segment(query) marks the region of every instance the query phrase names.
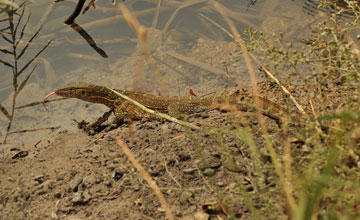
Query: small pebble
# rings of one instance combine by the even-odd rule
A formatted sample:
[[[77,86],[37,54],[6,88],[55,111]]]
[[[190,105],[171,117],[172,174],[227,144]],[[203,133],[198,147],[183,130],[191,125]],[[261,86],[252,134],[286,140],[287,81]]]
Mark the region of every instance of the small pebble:
[[[200,210],[195,213],[193,215],[196,220],[208,220],[210,216],[206,213],[201,210]]]
[[[116,181],[120,180],[122,178],[126,171],[122,169],[116,169],[116,170],[112,172],[111,177],[113,179]]]
[[[90,175],[88,176],[83,179],[83,183],[85,186],[89,186],[95,184],[97,180],[95,176],[94,175]]]
[[[219,181],[218,183],[217,181],[217,186],[222,187],[223,187],[227,184],[223,181]]]
[[[215,174],[215,170],[211,168],[206,168],[203,173],[204,173],[205,176],[213,176]]]
[[[70,183],[69,187],[72,192],[77,192],[78,190],[78,186],[81,184],[82,180],[83,180],[81,176],[77,175],[78,176],[75,176],[73,180]]]
[[[104,180],[104,185],[108,187],[111,187],[112,185],[111,181],[110,180],[106,180],[105,182]]]
[[[75,192],[77,193],[74,193],[72,197],[71,202],[76,203],[81,203],[82,201],[82,196],[80,192]]]
[[[56,220],[58,219],[58,217],[56,213],[54,212],[52,212],[51,215],[51,219]]]
[[[91,196],[87,190],[85,191],[84,191],[82,195],[83,199],[83,202],[87,203],[91,198]]]
[[[47,180],[47,177],[44,175],[39,175],[33,178],[33,179],[39,183],[40,184]]]
[[[187,169],[183,169],[183,172],[186,174],[193,174],[196,170],[196,168],[185,168]]]

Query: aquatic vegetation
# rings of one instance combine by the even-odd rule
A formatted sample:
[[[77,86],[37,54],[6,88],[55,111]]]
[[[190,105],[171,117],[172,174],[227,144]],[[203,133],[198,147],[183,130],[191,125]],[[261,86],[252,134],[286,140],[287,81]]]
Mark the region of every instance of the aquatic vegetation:
[[[24,62],[25,64],[20,67],[19,62],[22,58],[33,41],[37,36],[41,29],[41,27],[28,39],[25,45],[22,45],[22,41],[24,41],[24,34],[30,18],[30,14],[24,23],[21,22],[24,17],[26,2],[24,2],[17,8],[10,7],[5,11],[6,17],[0,20],[2,22],[8,22],[8,26],[2,29],[0,33],[2,39],[6,41],[9,45],[8,47],[0,50],[1,53],[5,55],[4,58],[0,58],[0,63],[7,67],[11,69],[12,75],[13,89],[13,93],[12,104],[10,110],[6,109],[3,105],[0,104],[0,108],[1,112],[5,115],[8,120],[7,132],[2,143],[6,143],[7,138],[10,133],[11,135],[11,128],[14,118],[16,107],[16,100],[17,96],[21,93],[36,68],[35,64],[23,80],[23,76],[28,70],[39,55],[50,45],[51,41],[49,41],[29,60]],[[12,61],[8,61],[4,59],[5,57],[12,59]]]

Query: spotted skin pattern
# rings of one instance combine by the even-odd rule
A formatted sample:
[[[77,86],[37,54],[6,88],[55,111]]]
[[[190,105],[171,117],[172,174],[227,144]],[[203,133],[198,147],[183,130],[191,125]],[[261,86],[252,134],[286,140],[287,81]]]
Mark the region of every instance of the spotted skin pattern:
[[[200,109],[220,109],[224,106],[230,106],[237,110],[247,112],[253,112],[256,110],[252,96],[248,94],[233,93],[228,95],[208,97],[196,97],[198,96],[181,97],[159,96],[151,94],[133,91],[127,91],[115,89],[116,91],[125,95],[138,102],[148,108],[162,113],[166,113],[174,117],[177,117],[181,114],[189,114],[197,112]],[[122,120],[127,117],[131,117],[132,119],[151,118],[157,117],[148,113],[126,100],[113,93],[108,87],[79,82],[78,82],[69,84],[55,91],[55,94],[65,97],[74,98],[93,103],[103,104],[112,109],[113,109],[116,120]],[[285,109],[273,102],[262,97],[258,97],[260,104],[259,109],[261,113],[276,120],[280,120],[280,114],[286,113]]]

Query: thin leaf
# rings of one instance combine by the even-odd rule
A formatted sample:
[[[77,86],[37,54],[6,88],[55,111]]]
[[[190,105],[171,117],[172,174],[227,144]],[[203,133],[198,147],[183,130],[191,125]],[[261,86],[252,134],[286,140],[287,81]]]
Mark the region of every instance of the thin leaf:
[[[7,18],[3,18],[5,19],[0,19],[0,22],[4,22],[10,20]],[[1,10],[0,12],[1,14]]]
[[[6,111],[5,107],[3,107],[0,103],[0,109],[4,115],[8,118],[9,121],[11,121],[11,117],[7,110]]]
[[[7,12],[9,20],[9,27],[11,34],[13,33],[14,29],[14,16],[15,10],[11,10]],[[12,37],[11,44],[15,43],[15,37],[16,37],[15,35],[11,35]]]
[[[10,6],[6,6],[5,8],[0,8],[0,14],[4,12],[7,12],[9,10]]]
[[[28,2],[29,1],[31,0],[27,0],[23,1],[19,6],[18,9],[15,10],[17,10],[22,7],[26,5]]]
[[[29,0],[25,0],[19,5],[20,6],[12,11],[17,14],[18,13],[16,13],[18,9],[22,8],[24,6],[29,2],[27,1],[31,1]]]
[[[6,49],[0,49],[0,52],[7,54],[12,54],[14,53]]]
[[[26,78],[20,85],[18,89],[15,94],[15,96],[17,96],[25,86],[28,81],[33,73],[37,66],[38,65],[35,65],[32,70]]]
[[[12,40],[11,40],[6,37],[1,33],[0,34],[3,38],[3,39],[7,41],[8,43],[13,44]]]
[[[16,58],[19,60],[25,52],[28,47],[33,40],[38,34],[42,28],[42,26],[40,26],[40,27],[36,33],[30,38],[26,45],[20,53],[18,57]]]
[[[24,34],[24,31],[29,21],[30,17],[30,15],[29,15],[27,20],[25,24],[23,26],[20,36],[18,40],[15,44],[15,48],[17,48],[18,45],[22,39]],[[16,29],[15,32],[16,34]],[[16,28],[17,30],[17,27]]]
[[[28,62],[16,75],[17,78],[31,63],[50,45],[51,41],[50,39],[48,42],[36,55],[30,60]]]
[[[12,68],[13,68],[15,67],[11,64],[2,60],[0,60],[0,63],[2,63],[6,66],[8,66]]]
[[[25,11],[25,7],[24,7],[20,15],[16,26],[14,32],[14,36],[16,36],[17,30],[20,24],[23,17]],[[29,14],[28,18],[28,20],[30,16]],[[26,21],[26,23],[25,26],[27,23]]]
[[[4,32],[9,29],[9,27],[5,27],[7,28],[0,29],[0,32],[2,32],[6,34],[11,34],[8,32]],[[2,22],[0,19],[0,24]]]

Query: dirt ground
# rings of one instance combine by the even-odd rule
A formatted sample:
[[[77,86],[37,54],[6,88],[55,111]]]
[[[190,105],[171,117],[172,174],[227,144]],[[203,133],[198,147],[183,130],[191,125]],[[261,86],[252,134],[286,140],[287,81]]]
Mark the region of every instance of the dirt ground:
[[[191,220],[252,219],[251,208],[255,209],[266,219],[289,219],[288,208],[272,162],[264,142],[265,136],[255,112],[223,112],[215,110],[207,110],[189,115],[184,115],[183,119],[201,128],[196,131],[165,120],[126,121],[116,127],[109,119],[98,131],[86,132],[80,129],[65,127],[51,131],[41,138],[34,134],[31,141],[36,140],[32,146],[27,143],[22,146],[14,144],[0,145],[0,220],[17,219],[63,219],[67,220],[104,219],[166,219],[165,212],[154,192],[114,140],[118,136],[130,149],[138,161],[152,177],[165,197],[176,219]],[[232,92],[236,86],[250,85],[247,68],[241,60],[224,65],[237,44],[202,37],[178,40],[179,31],[169,31],[167,38],[159,41],[160,29],[152,29],[149,35],[158,41],[149,40],[155,58],[162,61],[159,69],[165,84],[171,89],[170,94],[182,94],[192,87],[201,95],[223,91],[226,84]],[[49,111],[42,108],[34,109],[19,109],[13,128],[19,130],[57,125],[74,120],[91,122],[102,114],[95,104],[85,104],[60,102],[52,103]],[[139,60],[139,48],[130,57],[124,56],[113,64],[100,63],[96,69],[90,65],[68,72],[60,82],[95,81],[108,86],[128,90],[134,88],[131,80],[119,80],[119,75],[124,79],[133,79]],[[286,86],[311,118],[319,112],[335,112],[343,107],[345,98],[352,96],[336,86],[342,82],[329,83],[327,91],[318,92],[316,87],[296,86]],[[294,140],[291,144],[291,154],[306,155],[310,150],[301,138],[306,123],[291,123],[286,133],[280,123],[264,115],[266,129],[278,155],[283,156],[285,140],[290,137]],[[297,110],[293,104],[274,83],[258,83],[261,96],[274,102],[291,112]],[[301,28],[286,23],[283,17],[277,16],[255,16],[268,18],[260,25],[270,32],[279,27],[277,31],[298,36]],[[39,76],[36,82],[28,85],[24,90],[25,101],[18,100],[17,105],[27,104],[29,93],[34,100],[41,100],[45,94],[40,86],[49,85],[47,93],[59,87],[43,82]],[[157,85],[160,90],[154,89],[153,74],[148,67],[135,89],[161,95],[161,86]],[[289,11],[285,5],[284,17],[293,20],[297,12]],[[303,165],[302,161],[293,161],[294,170]],[[298,23],[306,24],[304,17],[297,17]],[[186,42],[186,48],[181,44],[181,40]],[[259,159],[253,152],[259,151]],[[7,123],[3,123],[1,127],[6,128]],[[252,95],[250,88],[245,91]],[[200,62],[190,62],[189,58]],[[45,82],[52,82],[49,77]],[[27,119],[31,124],[24,124]],[[261,71],[256,73],[263,76]],[[321,103],[317,97],[321,96]]]
[[[159,186],[177,219],[227,219],[225,212],[238,219],[250,219],[249,210],[238,191],[234,190],[240,182],[248,194],[259,199],[259,209],[272,209],[273,216],[267,219],[286,219],[282,195],[275,190],[277,186],[273,181],[275,173],[264,147],[264,138],[255,114],[250,112],[238,113],[228,113],[211,110],[184,116],[184,119],[202,128],[200,131],[193,131],[174,123],[161,120],[127,122],[116,128],[107,122],[107,128],[90,136],[83,130],[55,132],[46,139],[40,140],[25,157],[12,159],[19,150],[10,145],[5,145],[1,153],[0,168],[0,205],[1,219],[165,219],[165,213],[154,193],[146,182],[115,142],[114,137],[118,136],[131,150],[137,159],[142,164]],[[266,166],[262,168],[265,179],[263,181],[267,191],[265,197],[267,206],[262,207],[261,198],[253,185],[256,180],[256,164],[247,145],[233,134],[238,131],[245,132],[248,127],[252,133],[256,144],[263,155],[261,159]],[[277,88],[267,83],[260,85],[262,95],[284,106],[288,101]],[[284,138],[277,122],[265,116],[266,126],[271,137],[275,142],[282,143]],[[322,107],[330,110],[341,104],[342,94],[335,91],[329,95],[329,106],[314,106],[315,110]],[[307,99],[298,94],[306,94],[307,87],[299,87],[291,90],[302,105],[306,106]],[[302,143],[295,143],[294,147],[301,149]],[[220,202],[227,201],[226,205]],[[281,154],[281,148],[277,149]]]

